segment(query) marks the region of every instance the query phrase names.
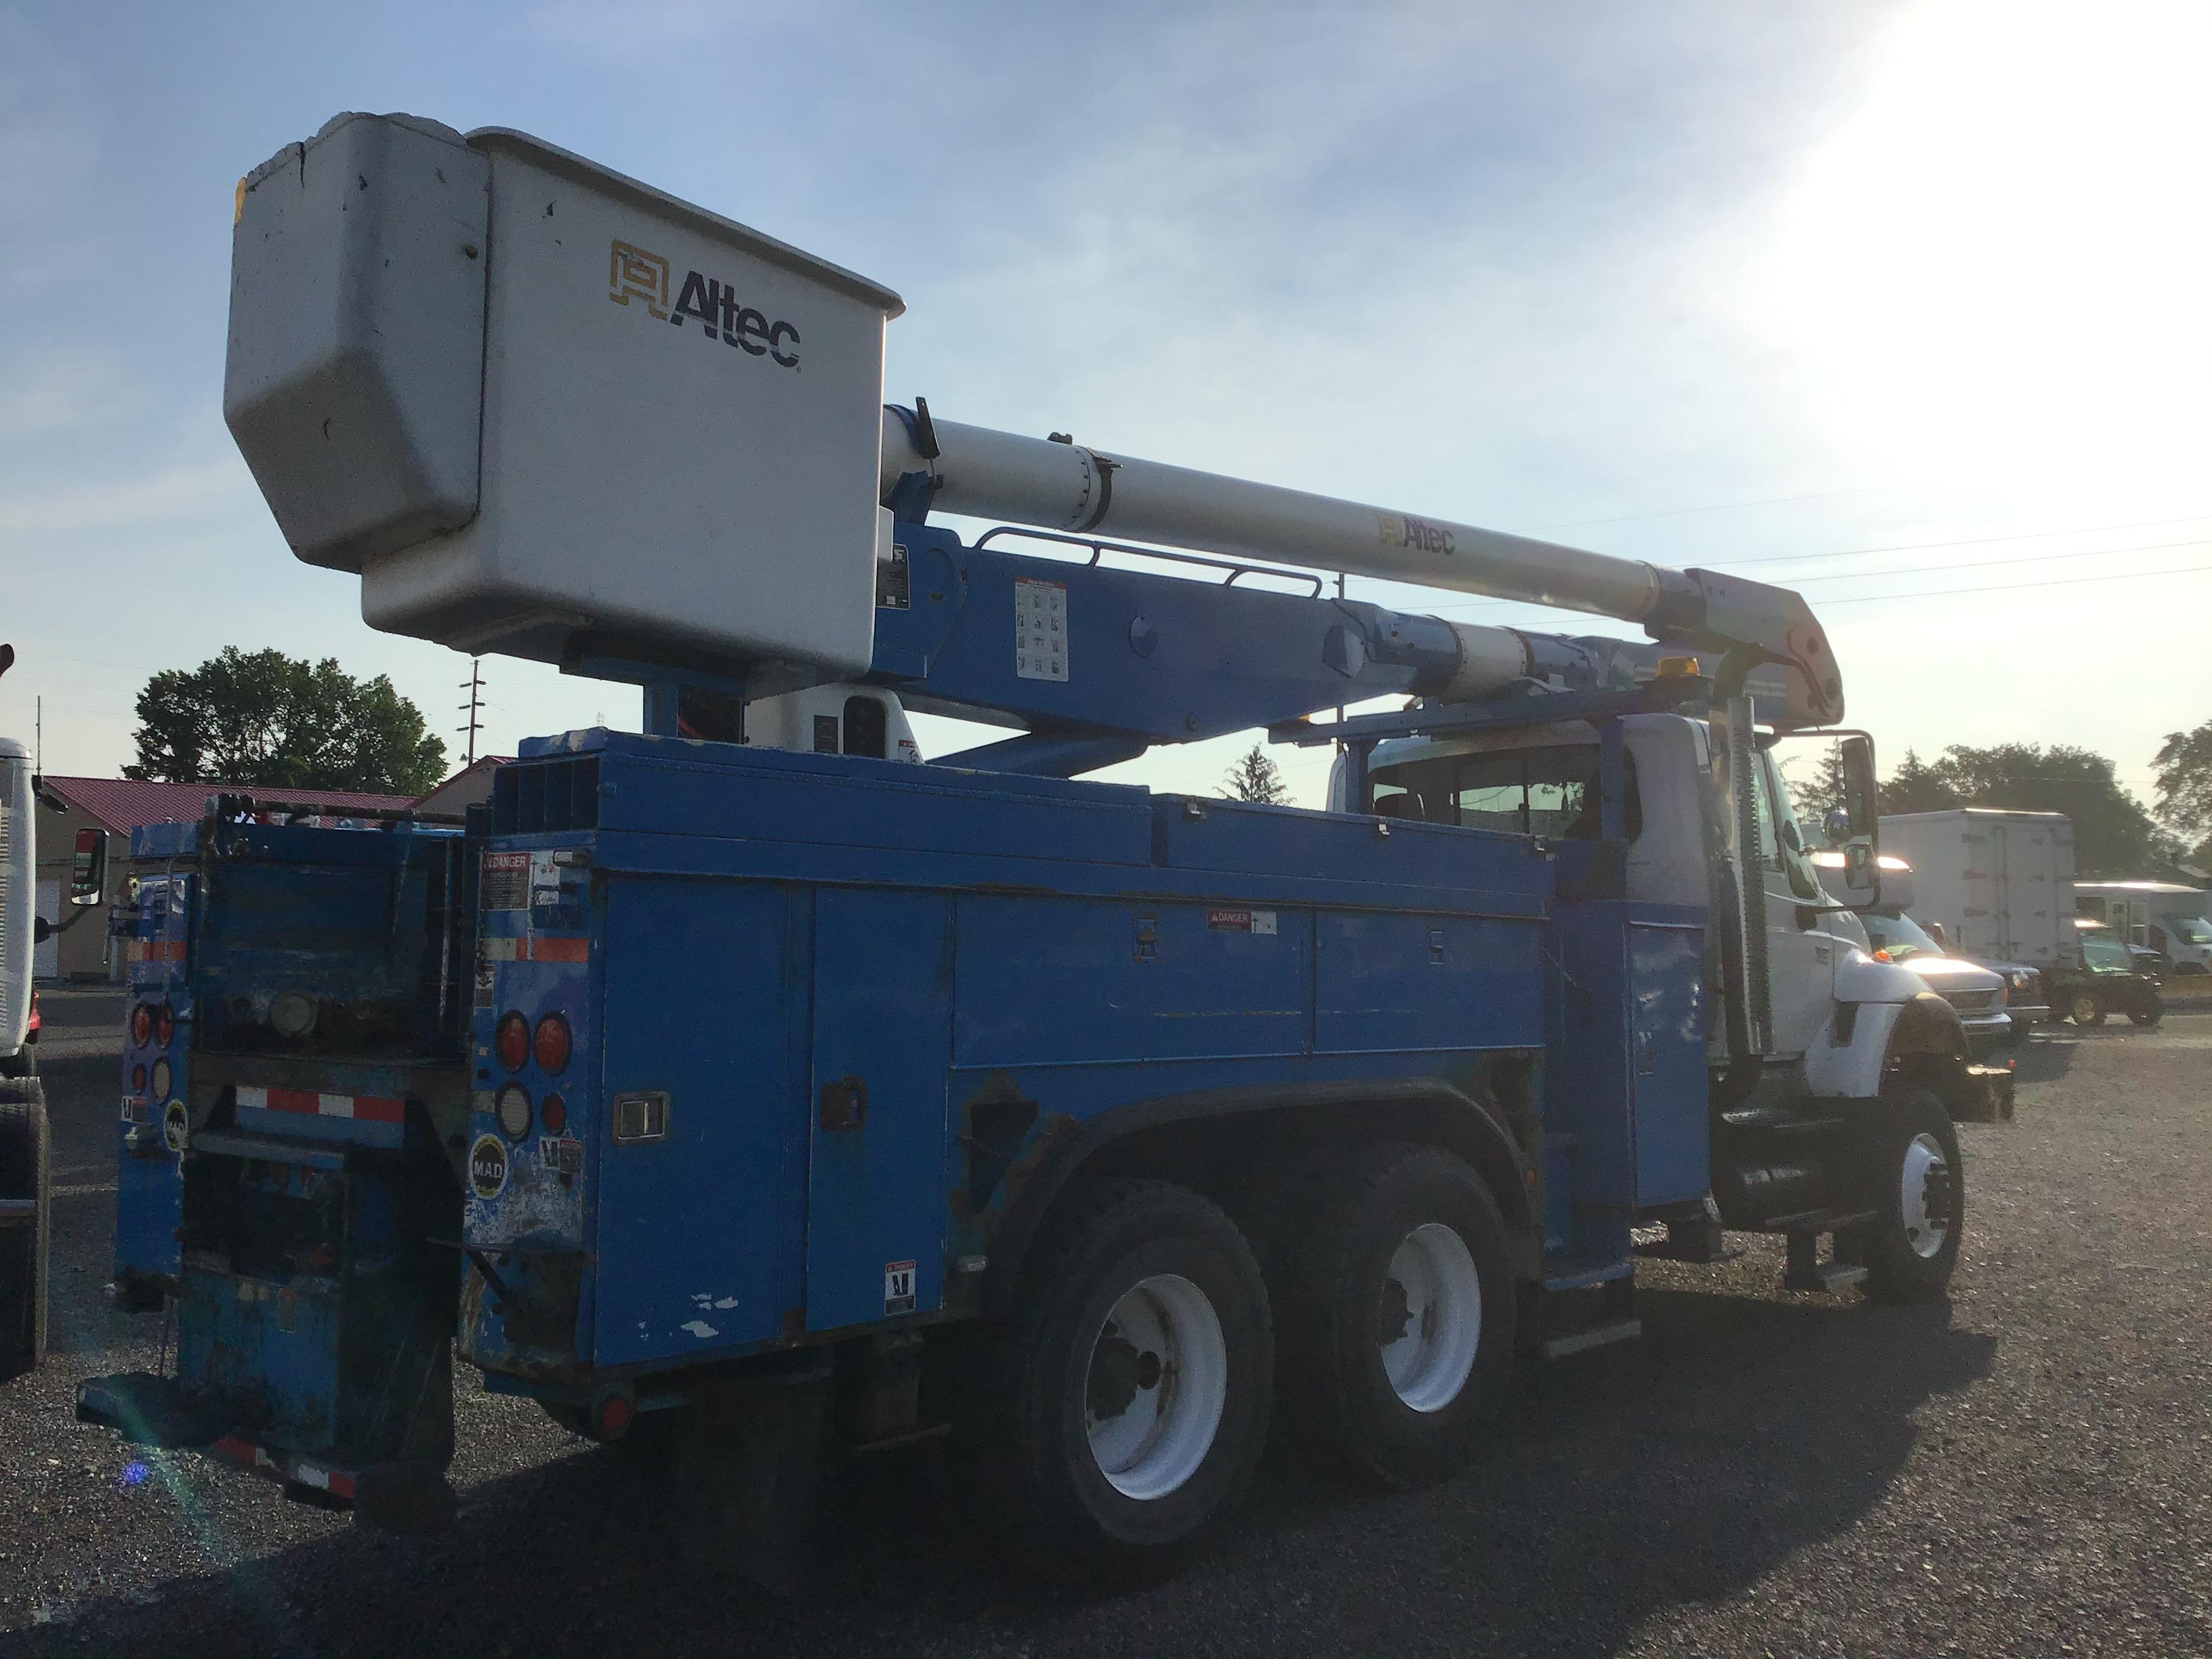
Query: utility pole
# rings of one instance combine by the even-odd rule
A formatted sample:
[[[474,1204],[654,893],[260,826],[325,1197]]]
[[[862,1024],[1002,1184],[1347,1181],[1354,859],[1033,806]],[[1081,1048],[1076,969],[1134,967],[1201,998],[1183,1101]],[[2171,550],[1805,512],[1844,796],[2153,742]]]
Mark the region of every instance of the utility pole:
[[[481,723],[480,718],[482,681],[480,670],[481,658],[471,656],[471,681],[462,684],[459,688],[470,692],[470,701],[459,708],[470,717],[465,727],[456,729],[466,734],[466,765],[472,765],[476,758],[477,739]]]

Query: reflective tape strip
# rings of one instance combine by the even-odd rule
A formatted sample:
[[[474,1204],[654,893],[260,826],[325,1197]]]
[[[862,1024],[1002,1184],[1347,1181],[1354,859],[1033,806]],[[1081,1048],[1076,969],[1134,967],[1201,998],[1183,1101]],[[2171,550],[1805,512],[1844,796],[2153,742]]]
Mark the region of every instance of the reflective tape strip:
[[[281,1455],[234,1437],[226,1437],[211,1443],[207,1449],[251,1472],[269,1475],[282,1480],[328,1492],[333,1497],[350,1502],[356,1495],[356,1475],[295,1459],[288,1469]]]
[[[588,961],[589,944],[588,938],[532,936],[519,938],[484,938],[481,942],[482,958],[488,962],[539,961],[544,962],[580,963]]]
[[[238,1107],[385,1123],[401,1123],[404,1116],[404,1103],[399,1099],[240,1085],[235,1094]]]

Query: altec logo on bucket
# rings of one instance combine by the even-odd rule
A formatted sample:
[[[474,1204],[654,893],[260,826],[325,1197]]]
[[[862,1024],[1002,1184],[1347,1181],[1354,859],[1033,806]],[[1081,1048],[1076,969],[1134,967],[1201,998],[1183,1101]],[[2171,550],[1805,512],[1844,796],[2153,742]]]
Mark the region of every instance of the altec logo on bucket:
[[[741,303],[734,284],[687,270],[672,309],[668,302],[672,274],[668,258],[617,240],[611,242],[610,300],[623,306],[638,300],[650,316],[680,327],[688,316],[698,321],[706,339],[717,340],[755,357],[766,357],[783,368],[797,371],[800,362],[796,348],[802,343],[798,330],[786,320],[770,320],[763,312]]]

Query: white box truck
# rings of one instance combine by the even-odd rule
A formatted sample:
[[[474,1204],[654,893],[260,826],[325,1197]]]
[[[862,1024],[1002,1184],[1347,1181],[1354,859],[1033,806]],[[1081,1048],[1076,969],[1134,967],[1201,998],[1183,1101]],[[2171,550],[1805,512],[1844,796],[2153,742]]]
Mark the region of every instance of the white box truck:
[[[2073,961],[2076,947],[2074,925],[2075,831],[2069,819],[2056,812],[1966,808],[1882,817],[1879,823],[1881,849],[1905,859],[1913,868],[1917,920],[1942,923],[1949,949],[1967,957],[2026,963],[2049,974]]]
[[[2184,884],[2146,880],[2075,882],[2073,888],[2076,914],[2104,922],[2130,945],[2157,951],[2166,959],[2169,971],[2175,975],[2212,973],[2212,892]]]

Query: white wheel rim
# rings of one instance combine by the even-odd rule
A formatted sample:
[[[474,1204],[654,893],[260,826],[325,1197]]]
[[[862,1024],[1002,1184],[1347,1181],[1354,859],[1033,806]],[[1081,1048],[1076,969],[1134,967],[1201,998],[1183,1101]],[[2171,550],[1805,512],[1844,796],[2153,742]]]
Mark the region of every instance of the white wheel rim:
[[[1225,1407],[1228,1377],[1227,1349],[1218,1317],[1206,1296],[1194,1283],[1177,1274],[1158,1274],[1141,1280],[1116,1301],[1094,1340],[1086,1381],[1085,1419],[1091,1452],[1108,1481],[1121,1494],[1137,1500],[1157,1499],[1177,1490],[1197,1472],[1212,1445]]]
[[[1443,1409],[1459,1397],[1474,1367],[1480,1340],[1482,1293],[1480,1277],[1464,1240],[1449,1226],[1431,1221],[1417,1227],[1400,1243],[1389,1265],[1378,1310],[1377,1340],[1385,1372],[1399,1399],[1412,1410],[1425,1413]]]
[[[1901,1213],[1906,1243],[1923,1259],[1932,1259],[1942,1251],[1948,1232],[1948,1215],[1931,1210],[1928,1200],[1931,1176],[1939,1181],[1948,1173],[1948,1163],[1940,1143],[1931,1134],[1919,1133],[1905,1149],[1901,1177]]]

